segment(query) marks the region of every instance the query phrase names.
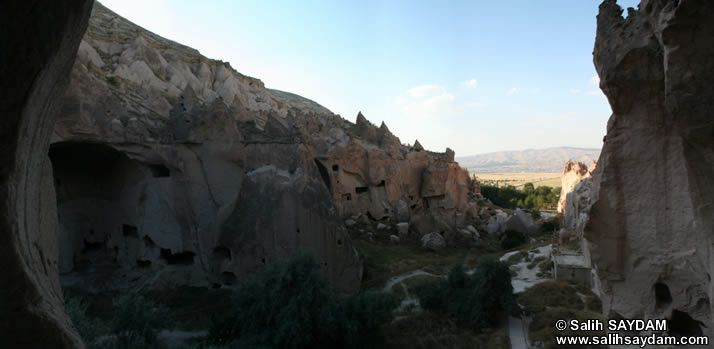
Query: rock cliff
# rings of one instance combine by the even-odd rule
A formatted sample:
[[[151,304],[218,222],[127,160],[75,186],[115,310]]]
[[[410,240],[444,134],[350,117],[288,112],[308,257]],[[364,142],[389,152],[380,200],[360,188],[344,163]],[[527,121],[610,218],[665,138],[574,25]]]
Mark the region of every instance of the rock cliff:
[[[575,189],[576,184],[586,178],[590,178],[596,166],[596,162],[592,161],[589,169],[584,163],[568,160],[565,165],[561,177],[561,192],[559,198],[557,210],[559,212],[563,212],[566,206],[567,194]]]
[[[416,223],[412,226],[426,233],[438,229],[453,229],[474,213],[465,200],[471,184],[467,173],[453,161],[454,152],[434,153],[403,145],[384,124],[377,128],[360,113],[353,124],[314,102],[290,93],[265,88],[260,80],[239,74],[227,63],[202,57],[198,51],[158,36],[131,23],[96,2],[72,72],[72,78],[53,134],[50,155],[54,168],[62,248],[59,266],[64,284],[96,290],[122,288],[167,288],[182,284],[223,286],[236,284],[275,260],[285,258],[301,247],[315,250],[336,293],[352,293],[360,286],[361,262],[341,220],[356,213],[368,214],[373,220]]]
[[[46,156],[55,115],[60,105],[58,101],[62,97],[80,40],[86,28],[92,0],[58,0],[40,4],[33,2],[3,2],[0,6],[0,20],[5,38],[0,43],[0,116],[0,261],[2,268],[0,275],[0,343],[7,348],[81,348],[82,344],[65,313],[57,272],[58,253],[57,238],[57,216],[50,163]]]
[[[605,314],[611,317],[640,318],[670,318],[670,333],[712,335],[712,238],[714,234],[714,46],[714,2],[687,0],[674,1],[642,0],[638,10],[628,9],[628,18],[623,18],[621,9],[614,0],[606,0],[600,6],[593,60],[600,77],[600,85],[614,111],[608,123],[606,140],[593,177],[589,220],[583,229],[593,264],[599,276]]]

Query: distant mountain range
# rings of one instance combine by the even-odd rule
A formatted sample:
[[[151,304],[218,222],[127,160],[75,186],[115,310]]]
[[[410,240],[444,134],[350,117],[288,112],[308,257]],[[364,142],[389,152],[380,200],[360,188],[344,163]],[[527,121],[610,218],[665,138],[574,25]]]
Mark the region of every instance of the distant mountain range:
[[[565,164],[568,159],[584,162],[588,166],[592,160],[597,161],[601,149],[591,148],[559,147],[554,148],[536,149],[530,149],[518,151],[505,151],[473,155],[469,156],[457,157],[454,159],[463,167],[469,170],[470,173],[503,173],[526,172],[558,172],[562,171]]]

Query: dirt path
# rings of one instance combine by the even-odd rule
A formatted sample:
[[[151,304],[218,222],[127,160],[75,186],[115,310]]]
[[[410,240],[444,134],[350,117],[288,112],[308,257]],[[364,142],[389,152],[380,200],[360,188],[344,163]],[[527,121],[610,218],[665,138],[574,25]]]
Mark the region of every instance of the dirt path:
[[[443,277],[443,276],[430,273],[425,271],[421,269],[416,269],[393,277],[388,280],[383,289],[384,292],[391,292],[392,287],[396,284],[401,282],[406,279],[415,276],[423,275],[437,277]]]
[[[513,316],[509,316],[508,321],[509,336],[511,347],[511,349],[528,349],[527,341],[524,328],[524,324],[522,320]]]

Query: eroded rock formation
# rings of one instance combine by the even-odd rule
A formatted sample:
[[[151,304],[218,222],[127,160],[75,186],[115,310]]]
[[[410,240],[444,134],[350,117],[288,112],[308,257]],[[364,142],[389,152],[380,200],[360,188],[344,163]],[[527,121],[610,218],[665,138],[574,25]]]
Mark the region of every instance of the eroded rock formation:
[[[80,0],[57,0],[40,5],[35,2],[4,2],[0,7],[0,18],[4,37],[0,45],[0,152],[0,261],[2,268],[0,275],[0,343],[6,348],[77,348],[83,345],[65,314],[57,273],[58,252],[57,220],[50,162],[46,156],[55,115],[81,38],[86,28],[92,1]]]
[[[374,220],[408,222],[425,233],[457,227],[473,212],[466,199],[471,184],[467,173],[453,161],[454,152],[433,153],[402,145],[384,124],[377,128],[360,113],[353,124],[310,100],[289,93],[265,88],[260,80],[241,75],[227,63],[205,58],[195,50],[160,37],[138,27],[97,3],[80,47],[62,112],[56,124],[50,153],[55,173],[63,252],[60,264],[64,284],[92,289],[172,287],[178,285],[231,285],[304,247],[316,251],[334,290],[343,294],[358,290],[362,265],[341,220],[357,213],[367,214]]]
[[[712,238],[714,234],[714,48],[714,3],[707,1],[683,0],[678,1],[642,0],[638,10],[628,9],[628,18],[623,18],[621,9],[614,0],[606,0],[600,7],[593,61],[600,77],[600,85],[614,111],[608,123],[606,140],[593,177],[590,218],[584,230],[589,245],[592,261],[599,274],[604,311],[609,317],[642,318],[671,318],[670,326],[687,329],[689,334],[712,334]]]
[[[565,164],[561,178],[561,192],[559,198],[557,210],[559,212],[563,212],[566,206],[567,194],[572,191],[579,182],[586,178],[590,178],[596,166],[596,162],[594,160],[589,167],[581,162],[569,160]]]

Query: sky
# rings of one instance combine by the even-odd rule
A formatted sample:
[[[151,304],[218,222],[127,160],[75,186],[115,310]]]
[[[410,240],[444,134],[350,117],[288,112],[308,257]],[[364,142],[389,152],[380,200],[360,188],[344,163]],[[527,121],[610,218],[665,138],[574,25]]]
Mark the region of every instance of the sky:
[[[229,62],[239,72],[262,80],[266,87],[291,92],[313,100],[354,123],[358,111],[378,126],[383,121],[402,142],[412,144],[416,138],[428,150],[443,151],[448,146],[461,156],[498,151],[566,146],[600,148],[611,110],[598,85],[599,81],[592,60],[599,0],[441,1],[402,0],[362,1],[232,0],[102,0],[105,6],[150,31],[199,50],[204,56]],[[623,8],[637,7],[638,0],[617,0]]]

